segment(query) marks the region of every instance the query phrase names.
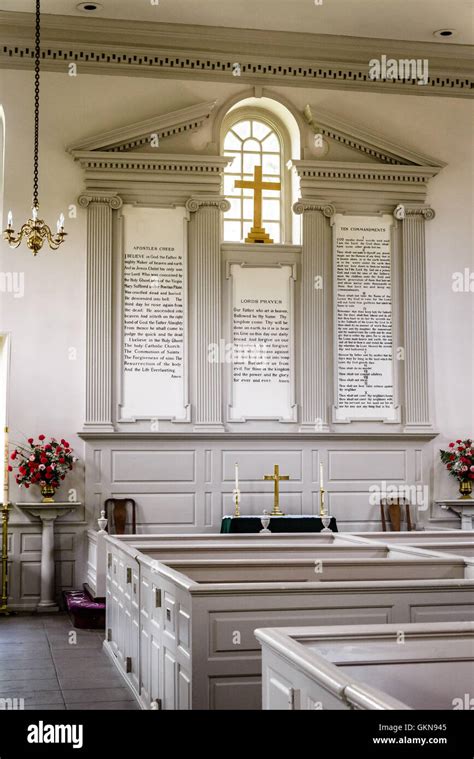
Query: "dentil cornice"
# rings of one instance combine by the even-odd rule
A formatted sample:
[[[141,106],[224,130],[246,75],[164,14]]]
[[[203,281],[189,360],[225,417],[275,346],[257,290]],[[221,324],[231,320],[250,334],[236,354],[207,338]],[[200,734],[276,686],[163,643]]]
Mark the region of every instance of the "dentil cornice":
[[[167,24],[43,14],[42,19],[42,69],[67,72],[67,65],[74,62],[83,73],[195,79],[267,86],[323,87],[399,94],[434,95],[453,97],[470,97],[474,88],[474,70],[471,46],[463,45],[310,34],[176,24]],[[0,15],[0,65],[9,68],[32,68],[34,49],[34,14],[2,11]],[[369,61],[382,55],[397,59],[427,59],[429,63],[429,82],[421,86],[411,79],[371,79],[369,75]],[[241,75],[234,77],[234,66],[238,61]]]

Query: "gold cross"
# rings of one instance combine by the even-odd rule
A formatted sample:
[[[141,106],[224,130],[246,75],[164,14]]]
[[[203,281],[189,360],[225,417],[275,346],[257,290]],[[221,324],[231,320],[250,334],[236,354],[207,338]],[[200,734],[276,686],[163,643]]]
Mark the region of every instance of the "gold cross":
[[[273,241],[262,226],[262,190],[280,190],[282,185],[278,182],[262,182],[262,166],[255,166],[254,171],[254,181],[249,181],[239,180],[235,181],[235,188],[240,189],[250,189],[254,191],[254,216],[252,228],[245,241],[247,243],[273,243]]]
[[[283,512],[280,511],[279,504],[279,484],[280,480],[289,480],[291,476],[285,475],[279,475],[279,465],[274,465],[274,475],[264,475],[264,480],[272,480],[274,483],[274,507],[271,516],[282,516]]]

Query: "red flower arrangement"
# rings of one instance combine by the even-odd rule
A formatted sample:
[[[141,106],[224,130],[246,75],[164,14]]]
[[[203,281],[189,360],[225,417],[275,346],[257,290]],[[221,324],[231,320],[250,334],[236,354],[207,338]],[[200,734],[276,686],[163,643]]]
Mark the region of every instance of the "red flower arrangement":
[[[449,450],[446,451],[440,450],[441,461],[442,460],[450,474],[460,482],[469,482],[474,480],[474,447],[472,439],[463,440],[459,439],[454,442],[449,443]]]
[[[33,483],[42,487],[50,486],[56,489],[65,478],[66,474],[73,469],[74,464],[78,460],[73,454],[73,450],[67,441],[61,438],[60,443],[54,438],[45,443],[45,436],[40,434],[37,442],[32,438],[28,438],[28,446],[17,446],[10,457],[14,464],[8,467],[9,471],[13,471],[13,465],[17,468],[16,477],[17,484],[28,489]]]

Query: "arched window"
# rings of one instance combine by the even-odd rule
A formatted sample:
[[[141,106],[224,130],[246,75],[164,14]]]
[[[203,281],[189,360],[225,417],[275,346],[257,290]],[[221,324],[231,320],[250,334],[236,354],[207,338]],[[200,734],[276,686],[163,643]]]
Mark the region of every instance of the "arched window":
[[[225,125],[223,140],[223,154],[234,159],[224,172],[224,194],[231,204],[231,209],[224,214],[224,241],[244,241],[252,226],[254,192],[250,189],[235,189],[235,180],[253,181],[255,166],[262,166],[262,178],[264,182],[281,183],[281,190],[263,190],[262,201],[262,225],[275,243],[285,242],[285,199],[287,194],[285,170],[287,147],[281,131],[273,121],[260,114],[247,114],[237,111]]]

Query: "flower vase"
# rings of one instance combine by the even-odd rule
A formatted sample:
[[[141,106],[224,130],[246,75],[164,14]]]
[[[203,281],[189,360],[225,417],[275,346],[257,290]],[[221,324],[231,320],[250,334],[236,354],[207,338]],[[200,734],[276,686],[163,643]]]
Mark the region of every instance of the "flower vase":
[[[54,503],[55,487],[50,484],[44,484],[46,485],[41,485],[42,503],[46,504],[50,503]]]
[[[460,499],[471,499],[472,495],[472,480],[462,481],[459,484]]]

